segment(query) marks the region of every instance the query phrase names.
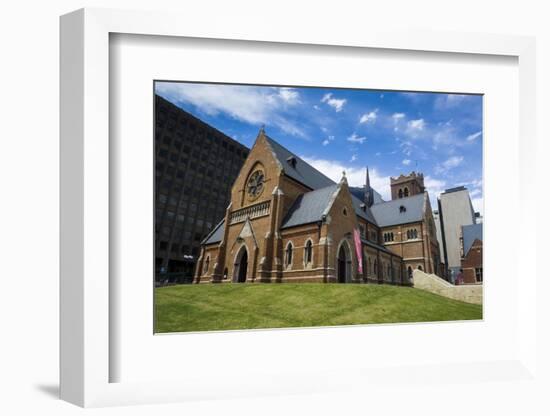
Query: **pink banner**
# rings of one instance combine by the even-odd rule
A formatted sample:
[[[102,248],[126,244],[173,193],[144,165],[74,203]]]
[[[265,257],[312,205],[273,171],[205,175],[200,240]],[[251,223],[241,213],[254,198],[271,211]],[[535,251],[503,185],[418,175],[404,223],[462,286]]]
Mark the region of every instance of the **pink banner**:
[[[354,240],[357,258],[358,260],[358,271],[361,275],[363,273],[362,260],[362,250],[361,246],[360,233],[358,229],[354,229]]]

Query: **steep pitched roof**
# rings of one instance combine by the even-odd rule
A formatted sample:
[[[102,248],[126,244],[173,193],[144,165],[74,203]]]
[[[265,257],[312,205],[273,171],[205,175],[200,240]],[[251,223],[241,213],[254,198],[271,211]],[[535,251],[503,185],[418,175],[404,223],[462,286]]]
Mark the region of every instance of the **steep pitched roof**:
[[[476,239],[483,241],[483,228],[482,224],[472,224],[468,225],[462,226],[462,231],[464,251],[464,255],[466,256],[473,244]]]
[[[335,184],[336,183],[326,176],[277,142],[266,135],[264,135],[280,165],[284,168],[284,174],[297,181],[314,190]],[[288,161],[293,157],[296,163],[293,165]]]
[[[350,193],[356,197],[363,202],[364,198],[365,188],[363,187],[351,187],[350,185],[349,190],[350,188]],[[375,189],[371,188],[373,192],[374,205],[375,204],[385,202],[379,192],[378,193]]]
[[[372,213],[378,225],[382,227],[421,221],[424,215],[425,198],[425,194],[421,193],[410,197],[402,198],[373,205],[371,208]]]
[[[337,183],[329,186],[305,193],[298,196],[283,220],[281,229],[288,228],[296,226],[315,222],[320,220],[327,207],[328,207],[333,196],[338,188]]]
[[[330,206],[338,189],[338,185],[334,184],[329,186],[304,193],[297,197],[284,219],[281,227],[282,229],[315,222],[320,220]],[[364,203],[353,195],[351,195],[352,204],[356,215],[375,225],[376,223],[375,218],[367,206],[364,212],[361,206]]]
[[[224,234],[225,224],[225,220],[222,220],[202,241],[201,243],[202,245],[206,245],[213,244],[221,242],[222,239]]]
[[[315,217],[318,212],[314,209],[310,212],[305,212],[312,206],[322,205],[322,198],[330,190],[326,189],[322,192],[309,195],[314,191],[337,186],[336,183],[293,153],[268,136],[264,134],[265,137],[279,163],[283,168],[286,175],[314,190],[304,194],[296,200],[293,206],[287,215],[287,223],[282,222],[286,228],[292,226],[314,222],[320,219],[321,214]],[[369,222],[376,224],[376,221],[369,208],[364,211],[360,208],[363,201],[350,192],[353,205],[356,214]],[[295,164],[288,163],[291,158],[294,158]],[[292,214],[292,220],[289,214]]]
[[[376,220],[372,213],[371,209],[369,207],[365,207],[365,211],[360,207],[365,203],[362,201],[354,195],[352,194],[351,196],[353,207],[355,211],[356,215],[360,217],[373,224],[377,224]]]

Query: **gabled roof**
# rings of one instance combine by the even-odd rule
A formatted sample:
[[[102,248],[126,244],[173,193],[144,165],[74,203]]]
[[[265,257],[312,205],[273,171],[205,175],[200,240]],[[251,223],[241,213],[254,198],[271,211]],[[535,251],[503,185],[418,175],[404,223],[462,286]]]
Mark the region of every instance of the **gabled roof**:
[[[425,194],[421,193],[410,197],[402,198],[373,205],[371,208],[372,213],[378,225],[383,227],[420,221],[424,218]]]
[[[224,234],[225,224],[225,220],[222,220],[202,241],[201,243],[202,245],[206,245],[213,244],[221,242],[222,239]]]
[[[287,228],[293,226],[314,222],[320,219],[322,212],[329,200],[328,197],[325,201],[325,206],[320,214],[316,211],[318,205],[322,205],[324,196],[331,191],[324,188],[337,187],[336,183],[293,153],[268,136],[264,134],[265,137],[279,163],[283,168],[284,174],[314,190],[304,194],[296,200],[293,206],[287,215],[286,222],[283,222],[283,226]],[[376,220],[368,208],[364,212],[361,208],[362,201],[350,192],[353,205],[356,214],[369,222],[376,224]],[[291,158],[294,158],[295,164],[288,163]],[[317,194],[312,192],[323,189],[325,190]],[[317,207],[310,211],[311,206]]]
[[[471,248],[473,244],[476,239],[483,241],[483,228],[482,224],[474,224],[462,226],[462,231],[464,252],[464,256],[466,256]]]
[[[329,186],[305,193],[298,196],[283,220],[281,228],[282,229],[315,222],[321,220],[323,214],[330,203],[334,194],[338,188],[337,183]]]
[[[299,157],[285,148],[277,142],[264,134],[264,136],[272,149],[274,155],[283,169],[285,174],[291,178],[314,190],[336,184],[333,181]],[[288,160],[293,157],[296,163],[293,166]]]
[[[364,200],[365,187],[351,187],[350,185],[349,190],[350,188],[350,193],[362,201]],[[379,192],[378,193],[375,189],[371,188],[373,192],[373,203],[376,204],[380,203],[385,202]]]
[[[365,207],[365,211],[361,207],[364,203],[354,195],[352,193],[351,197],[354,210],[356,214],[360,217],[373,224],[377,224],[377,223],[369,207]]]
[[[323,214],[326,214],[331,205],[336,193],[339,189],[337,183],[329,186],[305,193],[298,196],[285,217],[282,224],[281,229],[288,228],[300,225],[312,223],[322,219]],[[353,195],[350,195],[356,215],[373,224],[376,224],[375,219],[367,206],[365,212],[360,206],[364,203]]]

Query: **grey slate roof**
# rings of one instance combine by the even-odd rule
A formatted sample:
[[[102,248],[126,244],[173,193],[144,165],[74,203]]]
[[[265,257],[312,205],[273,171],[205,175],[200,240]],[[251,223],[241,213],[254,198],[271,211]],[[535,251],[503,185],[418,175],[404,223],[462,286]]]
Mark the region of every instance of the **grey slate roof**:
[[[332,187],[336,188],[336,183],[293,153],[265,134],[265,137],[272,149],[276,158],[282,166],[286,175],[314,190],[319,190]],[[306,193],[301,197],[297,198],[293,206],[287,215],[286,222],[283,222],[283,227],[287,228],[293,226],[314,222],[320,219],[321,215],[330,199],[328,198],[323,199],[330,190],[326,189],[323,192],[310,195],[313,192]],[[376,223],[375,219],[368,207],[365,213],[360,207],[362,201],[352,194],[351,196],[354,209],[357,215],[372,223]],[[295,157],[296,165],[292,166],[287,160],[291,157]],[[325,204],[322,208],[318,208],[324,203]],[[375,198],[378,193],[375,190]],[[311,211],[311,207],[316,207],[312,210]]]
[[[464,255],[466,256],[473,244],[476,239],[483,241],[483,229],[482,224],[474,224],[462,226],[462,231],[464,251]]]
[[[358,216],[364,219],[373,224],[377,224],[377,223],[369,207],[368,206],[364,212],[361,206],[364,203],[354,195],[351,195],[352,203],[355,211]]]
[[[223,238],[225,225],[225,220],[223,220],[202,240],[201,244],[205,245],[217,243],[221,242],[222,238]]]
[[[373,205],[371,208],[372,213],[377,223],[381,227],[383,227],[420,221],[422,220],[424,213],[424,203],[425,195],[422,193],[410,197],[393,200]],[[405,211],[401,212],[400,208],[401,206],[405,207]]]
[[[363,187],[352,187],[350,186],[349,188],[352,195],[356,196],[359,200],[363,201],[364,200],[364,196],[365,188]],[[374,205],[375,204],[385,202],[381,196],[379,192],[372,188],[373,192]]]
[[[329,186],[305,193],[298,196],[288,212],[282,223],[281,229],[315,222],[321,219],[322,215],[338,187],[337,183]]]
[[[398,255],[387,248],[381,245],[375,243],[369,240],[362,238],[361,237],[361,242],[366,245],[374,248],[387,253],[393,256],[395,256],[399,257]]]
[[[264,136],[271,147],[276,157],[283,168],[286,175],[314,190],[335,184],[335,182],[330,179],[290,151],[266,135]],[[293,156],[296,161],[295,168],[286,160]]]

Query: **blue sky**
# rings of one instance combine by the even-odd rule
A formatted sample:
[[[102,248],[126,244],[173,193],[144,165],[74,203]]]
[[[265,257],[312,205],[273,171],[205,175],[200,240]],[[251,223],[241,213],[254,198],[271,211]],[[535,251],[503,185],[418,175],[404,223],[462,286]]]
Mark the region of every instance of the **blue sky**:
[[[413,170],[423,172],[432,205],[436,207],[436,196],[447,188],[462,185],[468,187],[475,210],[483,213],[482,184],[482,96],[435,93],[422,93],[322,88],[281,87],[170,82],[155,82],[155,92],[247,146],[252,146],[261,125],[265,125],[267,134],[336,181],[341,178],[343,169],[351,186],[363,186],[365,176],[365,166],[369,166],[372,185],[389,201],[389,178],[408,173]]]

